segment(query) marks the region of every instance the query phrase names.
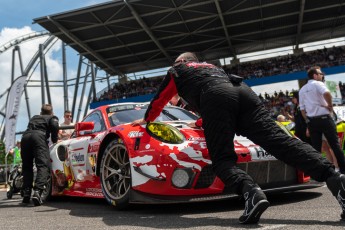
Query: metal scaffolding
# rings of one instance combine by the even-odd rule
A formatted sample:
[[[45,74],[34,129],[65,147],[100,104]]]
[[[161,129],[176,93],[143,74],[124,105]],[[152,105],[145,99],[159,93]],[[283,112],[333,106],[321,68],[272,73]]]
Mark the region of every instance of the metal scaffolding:
[[[98,77],[97,74],[99,72],[97,67],[91,62],[82,56],[79,57],[77,72],[75,76],[68,76],[67,69],[66,44],[62,42],[61,56],[63,72],[61,80],[50,80],[48,73],[49,68],[46,62],[46,54],[57,41],[61,42],[62,41],[46,32],[27,35],[13,40],[0,47],[0,55],[8,50],[12,49],[11,76],[7,79],[13,83],[19,76],[26,76],[27,80],[24,89],[25,100],[28,118],[31,118],[30,99],[30,88],[40,88],[41,100],[42,104],[47,103],[52,103],[51,87],[62,87],[64,110],[71,110],[72,114],[76,114],[78,115],[73,117],[73,122],[79,122],[81,111],[84,110],[83,116],[87,114],[90,102],[96,98],[96,81],[107,80],[108,88],[110,87],[109,79],[110,75],[107,74],[106,77]],[[37,52],[33,55],[28,64],[24,68],[22,58],[20,45],[26,41],[38,38],[42,38],[42,36],[47,36],[45,42],[39,45]],[[6,113],[6,102],[0,109],[0,114],[3,118],[0,133],[1,138],[3,141],[5,134],[5,130],[4,125]],[[70,105],[68,94],[69,87],[73,88],[73,96],[72,105]],[[32,80],[31,78],[34,72],[39,72],[40,76],[40,80]],[[10,87],[0,94],[0,98],[7,97]],[[88,97],[86,103],[83,103],[83,96],[88,89],[89,91]],[[20,73],[15,72],[18,62],[19,64]],[[81,93],[78,93],[80,84],[82,85],[82,89]],[[83,69],[85,69],[85,73],[81,74]]]

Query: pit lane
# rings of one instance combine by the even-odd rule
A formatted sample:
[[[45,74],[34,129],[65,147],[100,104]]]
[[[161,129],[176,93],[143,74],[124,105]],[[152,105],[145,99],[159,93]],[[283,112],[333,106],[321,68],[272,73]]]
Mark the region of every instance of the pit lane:
[[[244,206],[243,201],[235,199],[219,202],[210,202],[187,204],[165,205],[136,205],[126,211],[118,211],[111,207],[103,200],[65,197],[56,199],[39,207],[21,205],[21,196],[15,195],[13,199],[7,200],[5,191],[0,191],[0,229],[84,229],[124,229],[128,230],[141,229],[243,229],[251,228],[274,229],[344,229],[345,222],[339,221],[340,209],[338,204],[325,187],[282,194],[272,194],[268,196],[271,206],[263,215],[259,225],[244,226],[237,223],[238,218],[242,213]]]

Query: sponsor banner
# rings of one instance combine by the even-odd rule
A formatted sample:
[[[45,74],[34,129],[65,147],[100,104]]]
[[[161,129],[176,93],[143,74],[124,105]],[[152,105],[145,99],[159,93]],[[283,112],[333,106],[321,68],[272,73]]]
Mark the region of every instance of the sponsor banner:
[[[5,126],[5,140],[6,152],[9,152],[11,148],[15,147],[15,137],[17,118],[19,111],[21,96],[23,92],[25,83],[26,83],[26,76],[21,76],[16,79],[12,84],[9,93],[8,93],[6,109]]]
[[[336,114],[338,118],[338,120],[344,120],[345,122],[345,106],[334,106],[333,109]]]
[[[337,82],[333,81],[325,81],[325,84],[326,86],[329,90],[332,96],[332,103],[336,105],[342,104],[342,97],[340,91],[339,84]]]

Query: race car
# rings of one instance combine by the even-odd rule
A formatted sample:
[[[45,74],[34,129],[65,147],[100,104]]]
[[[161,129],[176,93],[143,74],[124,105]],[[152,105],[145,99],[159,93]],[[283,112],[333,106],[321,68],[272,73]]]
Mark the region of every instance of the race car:
[[[213,172],[202,128],[191,128],[188,124],[195,121],[198,117],[194,114],[181,108],[172,106],[166,106],[156,121],[140,126],[131,126],[130,122],[144,117],[148,103],[120,103],[102,106],[94,110],[81,121],[75,125],[75,130],[70,139],[58,143],[51,148],[52,176],[45,196],[74,196],[104,198],[112,205],[122,209],[133,203],[167,203],[190,202],[225,199],[236,196]],[[318,187],[324,184],[310,180],[310,177],[278,160],[259,146],[241,136],[236,136],[234,142],[240,168],[248,172],[265,192],[284,192]],[[291,134],[282,126],[287,133]]]

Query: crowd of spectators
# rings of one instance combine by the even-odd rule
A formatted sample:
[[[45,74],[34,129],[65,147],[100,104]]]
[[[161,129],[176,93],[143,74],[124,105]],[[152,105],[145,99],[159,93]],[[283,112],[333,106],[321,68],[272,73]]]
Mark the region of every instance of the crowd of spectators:
[[[316,65],[322,68],[330,67],[334,66],[345,65],[345,55],[343,47],[333,47],[331,48],[326,48],[300,54],[296,54],[272,58],[249,62],[240,63],[231,67],[226,67],[225,69],[226,71],[243,77],[246,79],[260,78],[270,76],[282,74],[287,74],[300,71],[307,71],[311,67]]]
[[[281,91],[277,92],[275,91],[271,96],[267,93],[263,94],[265,95],[259,94],[260,98],[264,104],[266,108],[270,111],[271,115],[272,118],[277,119],[278,115],[283,115],[287,118],[292,117],[295,106],[292,102],[292,98],[294,90],[289,91],[287,89],[285,92]],[[343,101],[344,103],[345,95],[345,83],[339,82],[339,88],[342,95]]]
[[[262,100],[266,108],[270,111],[271,115],[272,118],[276,119],[280,114],[286,116],[284,117],[288,117],[288,114],[292,114],[294,107],[294,106],[291,99],[292,99],[292,93],[287,90],[285,92],[281,91],[277,92],[275,90],[274,94],[270,95],[267,92],[263,95],[259,94],[260,99]]]
[[[345,53],[343,47],[332,47],[304,53],[297,55],[290,55],[266,59],[259,61],[248,62],[240,63],[231,67],[223,67],[226,71],[243,77],[246,79],[260,78],[268,76],[291,73],[299,71],[307,71],[312,66],[318,65],[323,68],[342,65],[345,65]],[[146,78],[144,77],[138,80],[115,84],[111,89],[102,93],[97,100],[98,101],[120,99],[148,94],[152,94],[156,92],[162,80],[162,77],[156,77]],[[345,83],[338,82],[341,90],[343,99],[345,99]],[[282,103],[283,98],[281,95],[278,99],[274,99],[273,104]]]
[[[143,77],[143,78],[135,81],[131,81],[124,83],[118,83],[113,86],[110,90],[103,92],[103,93],[98,99],[98,101],[108,100],[119,99],[138,96],[142,95],[151,94],[155,93],[160,84],[162,80],[162,78],[161,77],[155,78],[147,78]]]

